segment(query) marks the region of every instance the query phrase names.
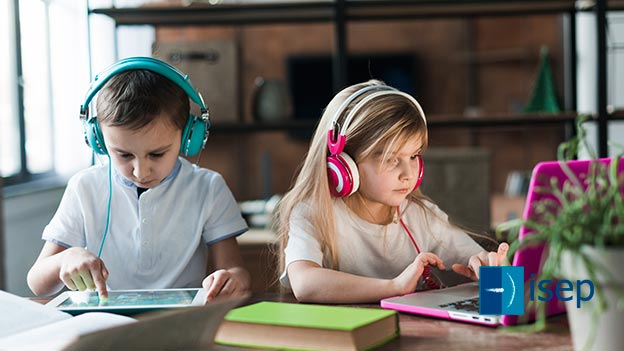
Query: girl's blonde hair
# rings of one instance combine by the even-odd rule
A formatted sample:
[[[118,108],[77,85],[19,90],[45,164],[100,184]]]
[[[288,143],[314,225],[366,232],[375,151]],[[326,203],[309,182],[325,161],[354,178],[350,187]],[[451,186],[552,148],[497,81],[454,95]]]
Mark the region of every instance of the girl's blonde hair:
[[[372,80],[348,87],[338,93],[327,106],[318,124],[308,152],[293,186],[281,201],[278,207],[275,223],[279,240],[280,274],[284,269],[284,249],[288,243],[289,223],[294,206],[302,203],[306,205],[306,215],[309,219],[327,262],[322,263],[331,269],[338,269],[339,255],[333,215],[332,197],[330,193],[327,172],[328,132],[332,127],[333,118],[341,104],[355,92],[367,86],[374,85],[386,86],[383,82]],[[428,137],[425,116],[421,115],[418,108],[408,97],[398,94],[389,94],[376,97],[361,108],[348,127],[344,151],[357,162],[372,156],[374,152],[381,150],[384,160],[391,153],[415,138],[421,139],[423,151],[427,147]],[[345,118],[357,103],[373,92],[369,92],[361,95],[349,104],[337,119],[339,124],[343,123]],[[423,200],[430,200],[416,189],[408,196],[409,200],[426,210]],[[359,191],[344,200],[348,204],[353,201],[359,201]]]

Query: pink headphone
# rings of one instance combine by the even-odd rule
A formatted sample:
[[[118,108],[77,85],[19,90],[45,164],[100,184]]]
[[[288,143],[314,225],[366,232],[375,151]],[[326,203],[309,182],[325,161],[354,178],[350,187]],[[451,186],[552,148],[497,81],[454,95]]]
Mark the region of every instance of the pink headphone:
[[[347,154],[343,152],[346,141],[346,132],[352,120],[362,107],[372,100],[380,96],[387,95],[400,95],[405,97],[411,101],[418,110],[426,124],[425,115],[419,103],[410,95],[388,86],[380,85],[371,85],[360,89],[352,94],[340,105],[333,118],[331,128],[328,132],[328,147],[330,155],[327,158],[327,164],[328,178],[331,194],[335,197],[346,197],[356,192],[359,186],[359,175],[356,164],[352,158]],[[342,127],[338,124],[338,119],[350,103],[361,95],[372,90],[380,90],[370,94],[357,103],[352,109],[347,116]],[[420,172],[414,190],[419,186],[423,177],[424,169],[422,160],[419,155]]]

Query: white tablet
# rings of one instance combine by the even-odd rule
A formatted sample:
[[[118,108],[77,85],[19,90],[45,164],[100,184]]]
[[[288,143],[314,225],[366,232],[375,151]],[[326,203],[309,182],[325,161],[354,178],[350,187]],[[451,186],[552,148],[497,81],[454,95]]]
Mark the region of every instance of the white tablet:
[[[74,315],[82,313],[98,311],[103,312],[111,312],[121,314],[134,314],[158,309],[187,307],[205,304],[206,290],[193,287],[192,289],[164,289],[142,290],[108,290],[108,299],[100,299],[97,293],[93,291],[66,291],[60,294],[46,304]]]

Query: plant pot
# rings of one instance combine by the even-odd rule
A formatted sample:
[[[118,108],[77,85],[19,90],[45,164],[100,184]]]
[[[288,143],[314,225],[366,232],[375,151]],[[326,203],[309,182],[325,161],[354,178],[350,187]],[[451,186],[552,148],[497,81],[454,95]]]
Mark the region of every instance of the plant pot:
[[[578,283],[584,280],[591,280],[588,270],[580,255],[567,251],[562,252],[560,267],[561,277],[570,280],[574,290],[561,294],[566,298],[572,298],[565,302],[574,350],[596,350],[603,351],[624,349],[624,306],[618,306],[618,299],[624,299],[624,248],[620,247],[602,250],[587,245],[582,247],[581,252],[585,253],[591,261],[599,264],[596,273],[596,279],[592,281],[594,288],[594,296],[587,301],[582,301],[581,296],[588,297],[590,288],[589,283]],[[599,314],[599,290],[606,301],[606,309]],[[581,286],[580,293],[576,287]]]

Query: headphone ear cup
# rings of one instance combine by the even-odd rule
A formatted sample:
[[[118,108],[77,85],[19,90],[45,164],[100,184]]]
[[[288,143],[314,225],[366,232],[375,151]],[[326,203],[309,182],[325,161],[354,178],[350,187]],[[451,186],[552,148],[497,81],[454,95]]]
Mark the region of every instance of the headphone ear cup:
[[[343,152],[337,155],[332,155],[327,157],[327,162],[328,180],[331,194],[335,197],[344,197],[349,196],[356,192],[359,187],[359,174],[356,163],[353,160],[348,154]]]
[[[86,143],[90,146],[95,153],[101,155],[107,155],[108,153],[105,145],[103,136],[99,127],[99,123],[95,117],[83,122],[83,129]]]
[[[182,134],[180,149],[180,153],[186,156],[193,156],[199,153],[200,150],[204,147],[207,136],[206,124],[204,120],[193,115],[190,115],[188,119]]]

